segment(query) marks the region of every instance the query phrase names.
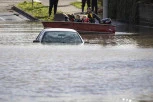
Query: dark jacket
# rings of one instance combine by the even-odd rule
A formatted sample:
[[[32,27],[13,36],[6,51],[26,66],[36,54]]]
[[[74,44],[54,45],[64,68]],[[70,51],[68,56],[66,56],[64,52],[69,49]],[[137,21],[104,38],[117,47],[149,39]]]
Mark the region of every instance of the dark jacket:
[[[101,22],[100,17],[94,13],[92,12],[88,13],[87,14],[87,15],[89,19],[90,23],[95,23],[95,19],[97,19],[100,24]]]

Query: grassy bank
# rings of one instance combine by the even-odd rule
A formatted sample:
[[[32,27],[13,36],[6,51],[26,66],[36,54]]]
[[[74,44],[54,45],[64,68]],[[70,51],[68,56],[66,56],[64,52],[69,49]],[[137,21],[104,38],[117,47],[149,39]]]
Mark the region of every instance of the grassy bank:
[[[72,2],[71,5],[75,6],[77,8],[81,9],[82,7],[82,3],[80,2]],[[87,5],[86,4],[85,9],[87,9]]]
[[[80,2],[72,2],[71,5],[75,6],[77,8],[81,9],[82,7],[82,3]],[[101,0],[98,0],[98,7],[102,7],[102,2],[99,1]],[[85,6],[85,11],[87,8],[87,3]]]
[[[43,4],[36,2],[35,1],[32,6],[32,3],[33,2],[28,2],[24,1],[24,2],[18,4],[17,7],[29,14],[36,18],[37,18],[43,21],[53,21],[54,15],[51,15],[49,18],[48,13],[48,6],[44,6]]]

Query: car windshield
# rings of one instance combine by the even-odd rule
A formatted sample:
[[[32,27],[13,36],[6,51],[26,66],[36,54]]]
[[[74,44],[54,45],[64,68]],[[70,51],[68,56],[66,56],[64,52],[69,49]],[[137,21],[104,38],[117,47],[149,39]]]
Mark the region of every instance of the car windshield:
[[[75,44],[82,43],[82,41],[80,37],[77,32],[65,31],[48,31],[44,33],[44,35],[42,39],[42,43],[70,43]]]

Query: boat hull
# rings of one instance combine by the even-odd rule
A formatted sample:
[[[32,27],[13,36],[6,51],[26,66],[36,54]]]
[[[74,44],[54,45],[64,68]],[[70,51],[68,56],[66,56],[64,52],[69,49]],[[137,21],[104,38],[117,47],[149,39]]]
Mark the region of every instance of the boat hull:
[[[85,23],[70,22],[63,22],[59,21],[61,22],[42,22],[42,23],[45,29],[46,28],[68,28],[77,30],[78,32],[85,33],[95,33],[110,34],[115,34],[115,26],[114,26],[110,24],[99,24]]]

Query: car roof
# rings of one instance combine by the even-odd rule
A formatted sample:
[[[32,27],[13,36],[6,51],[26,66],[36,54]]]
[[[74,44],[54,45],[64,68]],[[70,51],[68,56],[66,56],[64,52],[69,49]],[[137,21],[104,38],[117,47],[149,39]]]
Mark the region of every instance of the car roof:
[[[43,30],[46,31],[65,31],[78,32],[76,30],[67,28],[47,28]]]

